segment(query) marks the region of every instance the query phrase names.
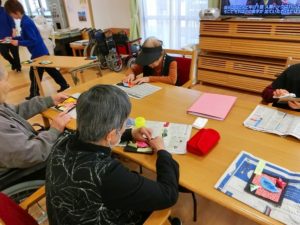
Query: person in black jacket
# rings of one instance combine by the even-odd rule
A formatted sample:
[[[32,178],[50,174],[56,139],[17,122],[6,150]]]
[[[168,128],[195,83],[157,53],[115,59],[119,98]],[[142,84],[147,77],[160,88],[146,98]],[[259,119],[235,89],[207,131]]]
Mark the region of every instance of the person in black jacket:
[[[127,119],[131,110],[131,104],[125,92],[112,85],[98,85],[81,94],[78,100],[76,109],[77,113],[77,130],[75,134],[61,138],[53,148],[48,161],[46,177],[46,200],[49,222],[52,225],[82,224],[89,225],[99,224],[103,225],[114,224],[127,225],[142,224],[152,211],[171,207],[176,203],[178,196],[179,167],[176,161],[172,159],[172,155],[164,150],[164,145],[161,137],[152,138],[151,130],[147,128],[125,129]],[[121,141],[132,140],[147,141],[157,153],[156,167],[157,171],[157,181],[148,179],[128,170],[116,159],[112,157],[112,148]],[[182,224],[177,217],[172,224]]]
[[[273,103],[273,106],[281,108],[290,109],[297,110],[295,111],[300,111],[300,102],[296,101],[281,102],[283,103],[278,102],[278,97],[291,93],[295,93],[296,97],[300,97],[300,77],[299,73],[300,69],[300,64],[295,64],[290,66],[282,72],[280,76],[279,76],[269,85],[263,90],[262,95],[263,102],[268,103]]]

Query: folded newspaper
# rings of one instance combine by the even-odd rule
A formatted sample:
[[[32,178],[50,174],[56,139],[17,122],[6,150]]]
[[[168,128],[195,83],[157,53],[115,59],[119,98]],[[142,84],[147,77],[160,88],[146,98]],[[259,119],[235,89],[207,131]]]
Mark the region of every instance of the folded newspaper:
[[[244,122],[244,126],[255,130],[272,133],[279,135],[290,135],[300,139],[300,117],[282,112],[272,108],[260,105],[258,105],[250,115]]]
[[[280,205],[274,204],[274,203],[255,195],[245,190],[251,178],[255,172],[258,166],[263,160],[249,153],[242,151],[236,158],[218,181],[215,186],[216,189],[224,193],[230,197],[234,198],[271,217],[285,224],[294,225],[300,225],[300,173],[294,172],[269,162],[264,161],[264,166],[261,172],[263,174],[272,174],[270,175],[288,181],[285,191],[282,197],[282,201]],[[254,187],[259,191],[251,190],[253,192],[260,192],[266,194],[267,190],[261,190],[261,187]],[[267,196],[270,198],[277,193],[267,193]]]

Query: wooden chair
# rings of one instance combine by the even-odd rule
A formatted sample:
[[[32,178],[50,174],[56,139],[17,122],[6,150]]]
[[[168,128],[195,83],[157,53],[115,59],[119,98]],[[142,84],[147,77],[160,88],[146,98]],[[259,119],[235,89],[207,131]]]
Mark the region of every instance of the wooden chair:
[[[197,51],[195,50],[192,51],[186,50],[165,49],[165,52],[169,55],[173,56],[177,62],[177,79],[176,86],[180,86],[184,87],[189,88],[194,84],[196,83],[196,71]]]
[[[288,57],[286,62],[284,70],[285,68],[286,70],[289,66],[300,63],[300,59],[298,57],[297,59],[292,57]],[[275,77],[279,77],[281,75],[281,71],[280,73],[275,74]]]
[[[170,223],[168,220],[171,210],[169,209],[163,209],[165,210],[154,211],[148,218],[144,223],[144,225],[154,225],[152,224],[159,225],[170,225]],[[45,186],[43,186],[35,192],[30,196],[20,203],[19,206],[23,209],[28,212],[29,209],[36,204],[41,200],[46,197],[45,188]],[[2,223],[4,224],[3,220]]]
[[[299,64],[300,63],[300,59],[298,57],[297,59],[292,57],[288,57],[286,63],[286,67],[284,68],[287,68],[292,65],[297,64]]]

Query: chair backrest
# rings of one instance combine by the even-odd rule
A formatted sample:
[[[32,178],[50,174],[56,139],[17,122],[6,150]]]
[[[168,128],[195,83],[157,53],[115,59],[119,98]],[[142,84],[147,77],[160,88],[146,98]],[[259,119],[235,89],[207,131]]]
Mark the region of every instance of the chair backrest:
[[[297,64],[299,64],[300,63],[300,59],[299,58],[297,59],[292,57],[288,57],[286,63],[286,68],[287,68],[292,65]]]
[[[188,88],[192,86],[196,80],[196,73],[195,69],[196,67],[196,63],[197,51],[195,50],[191,51],[187,50],[185,50],[165,49],[165,52],[173,57],[174,57],[177,62],[177,80],[176,85],[179,86],[187,87]]]
[[[3,193],[0,193],[0,217],[2,221],[5,225],[16,225],[14,224],[23,225],[38,225],[38,224],[34,218],[25,211],[17,204]]]

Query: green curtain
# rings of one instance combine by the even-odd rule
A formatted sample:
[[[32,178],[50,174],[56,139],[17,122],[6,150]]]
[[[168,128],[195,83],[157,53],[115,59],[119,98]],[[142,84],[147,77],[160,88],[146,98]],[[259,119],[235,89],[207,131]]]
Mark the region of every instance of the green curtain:
[[[211,8],[219,8],[220,4],[219,6],[220,0],[208,0],[208,7]]]
[[[130,24],[131,22],[130,31],[130,40],[133,40],[139,38],[141,35],[140,18],[140,14],[139,10],[140,10],[139,4],[140,0],[130,0],[130,9],[131,19]]]

